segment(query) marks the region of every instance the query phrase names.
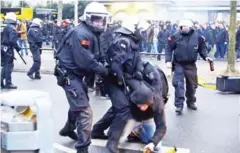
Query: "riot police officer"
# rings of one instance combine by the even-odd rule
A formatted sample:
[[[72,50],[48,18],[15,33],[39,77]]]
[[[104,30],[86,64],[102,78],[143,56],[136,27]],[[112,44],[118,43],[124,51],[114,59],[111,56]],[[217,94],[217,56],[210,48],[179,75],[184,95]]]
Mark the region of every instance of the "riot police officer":
[[[67,97],[70,107],[68,114],[68,118],[66,123],[59,133],[60,135],[64,136],[68,136],[73,139],[77,140],[76,147],[78,153],[88,153],[88,147],[91,143],[90,139],[92,120],[92,111],[89,104],[89,98],[87,92],[87,87],[83,80],[89,72],[93,72],[99,75],[104,76],[108,75],[108,69],[98,63],[94,55],[95,52],[99,52],[100,47],[96,35],[99,34],[105,30],[107,23],[108,12],[106,8],[102,3],[92,2],[87,5],[84,11],[84,15],[82,17],[82,23],[72,29],[66,34],[61,43],[56,54],[57,64],[55,68],[55,76],[57,77],[58,85],[63,88]],[[73,131],[77,128],[77,134]]]
[[[53,47],[56,51],[57,50],[60,43],[63,37],[62,38],[61,31],[62,33],[61,27],[61,23],[56,21],[55,25],[54,23],[53,32]]]
[[[193,110],[197,110],[197,106],[195,105],[196,99],[195,95],[198,84],[197,72],[196,61],[199,54],[206,61],[212,61],[212,59],[207,56],[207,51],[204,38],[197,33],[193,28],[193,22],[190,20],[181,20],[179,23],[180,30],[168,38],[168,46],[166,50],[166,62],[167,68],[172,68],[174,74],[172,82],[175,89],[175,102],[176,112],[178,115],[182,114],[185,98],[185,94],[187,99],[186,101],[188,108]],[[186,94],[185,92],[185,88],[184,77],[186,81]]]
[[[41,26],[41,20],[37,18],[34,18],[31,25],[27,35],[28,41],[33,58],[33,64],[31,68],[29,70],[27,74],[28,77],[32,79],[41,79],[40,71],[41,61],[41,52],[40,48],[42,47],[42,42],[44,41],[45,37],[44,37],[40,28]],[[35,75],[35,76],[32,75],[36,74]]]
[[[15,29],[17,18],[16,14],[12,12],[10,12],[6,14],[4,23],[8,25],[5,27],[4,28],[2,33],[1,48],[1,64],[2,68],[1,75],[1,88],[10,89],[17,89],[17,86],[13,85],[12,83],[12,79],[11,75],[14,67],[14,48],[18,51],[20,51],[21,50],[17,43],[17,39],[18,39],[17,33]],[[4,82],[5,79],[5,84]]]

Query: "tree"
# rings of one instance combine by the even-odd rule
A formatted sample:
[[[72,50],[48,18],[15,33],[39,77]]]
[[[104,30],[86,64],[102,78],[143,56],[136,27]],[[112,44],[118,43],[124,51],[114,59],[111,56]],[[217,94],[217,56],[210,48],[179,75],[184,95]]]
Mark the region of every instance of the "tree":
[[[30,7],[30,6],[26,1],[22,0],[20,1],[19,2],[19,7]]]
[[[12,6],[12,3],[9,1],[5,1],[1,0],[1,8],[7,8]]]
[[[229,43],[228,58],[227,63],[228,61],[226,72],[225,70],[224,75],[227,75],[232,76],[237,74],[238,73],[235,67],[235,50],[236,36],[235,32],[236,26],[236,13],[237,15],[236,9],[237,5],[237,1],[230,1],[230,10],[231,8],[230,13],[231,13],[230,16],[230,21],[229,36],[230,40]]]
[[[68,4],[63,4],[63,19],[68,19],[66,18],[70,19],[73,19],[74,17],[74,4],[72,3],[66,3]],[[84,10],[86,6],[90,1],[83,0],[85,1],[79,1],[78,4],[78,16],[81,17],[79,16],[83,15]]]
[[[63,7],[63,3],[62,0],[59,0],[58,3],[58,22],[61,22],[62,20]]]
[[[74,18],[74,4],[70,3],[66,3],[68,4],[64,4],[63,7],[63,19],[68,19],[66,18],[70,19]]]

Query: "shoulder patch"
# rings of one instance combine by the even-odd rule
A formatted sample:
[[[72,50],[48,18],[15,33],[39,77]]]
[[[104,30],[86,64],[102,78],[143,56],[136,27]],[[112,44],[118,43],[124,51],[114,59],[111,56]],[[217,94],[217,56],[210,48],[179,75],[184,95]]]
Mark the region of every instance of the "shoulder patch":
[[[90,40],[81,40],[80,44],[83,46],[89,46],[90,44]]]

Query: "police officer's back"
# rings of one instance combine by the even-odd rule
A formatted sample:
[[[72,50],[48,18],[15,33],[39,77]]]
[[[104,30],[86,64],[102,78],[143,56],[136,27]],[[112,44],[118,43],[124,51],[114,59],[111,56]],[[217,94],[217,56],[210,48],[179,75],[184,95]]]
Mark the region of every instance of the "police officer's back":
[[[15,48],[18,52],[19,51],[21,50],[17,43],[18,36],[15,28],[17,19],[16,14],[12,12],[6,14],[4,23],[8,25],[6,26],[5,26],[2,33],[1,42],[1,64],[2,68],[1,75],[1,86],[2,88],[11,89],[15,89],[18,87],[14,85],[12,83],[12,79],[11,75],[13,70],[14,64],[14,50]]]
[[[207,55],[206,44],[205,46],[204,38],[197,33],[193,28],[193,23],[189,20],[182,20],[179,24],[180,30],[168,38],[168,46],[166,50],[166,61],[168,69],[172,67],[174,72],[173,81],[173,85],[175,88],[175,99],[176,113],[181,114],[182,112],[185,98],[184,77],[186,81],[186,92],[187,104],[188,108],[194,110],[198,110],[195,104],[196,100],[195,93],[198,85],[197,76],[197,70],[195,62],[197,61],[198,53],[205,60],[211,60]],[[172,66],[173,63],[173,68]]]

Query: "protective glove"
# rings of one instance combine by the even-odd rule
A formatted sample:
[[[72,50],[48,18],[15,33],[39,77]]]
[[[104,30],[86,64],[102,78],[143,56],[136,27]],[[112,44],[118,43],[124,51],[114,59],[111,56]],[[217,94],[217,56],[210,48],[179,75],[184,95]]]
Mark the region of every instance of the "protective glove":
[[[171,62],[167,62],[166,65],[166,67],[170,69],[171,67],[172,69],[172,63]]]
[[[144,148],[144,150],[148,150],[147,149],[151,151],[152,152],[154,152],[155,145],[152,143],[147,144]]]
[[[143,80],[143,77],[141,72],[137,71],[138,72],[134,73],[134,77],[139,80],[141,80],[139,81]]]
[[[209,62],[213,62],[213,59],[210,57],[206,57],[206,61]]]

